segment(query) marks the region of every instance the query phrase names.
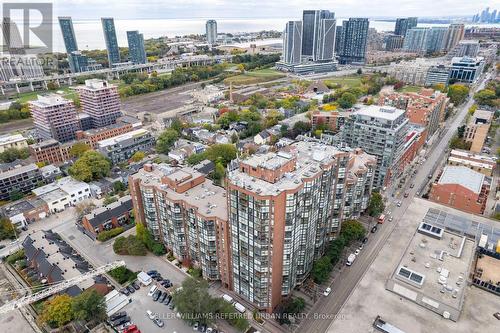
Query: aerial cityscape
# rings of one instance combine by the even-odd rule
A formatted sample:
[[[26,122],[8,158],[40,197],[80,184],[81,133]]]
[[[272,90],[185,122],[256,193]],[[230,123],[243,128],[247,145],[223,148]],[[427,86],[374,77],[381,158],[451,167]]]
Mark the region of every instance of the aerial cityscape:
[[[350,0],[342,2],[276,1],[239,2],[200,0],[173,3],[155,0],[20,2],[2,2],[2,29],[0,43],[0,332],[131,333],[151,332],[262,333],[357,333],[500,332],[500,124],[500,5],[491,1],[380,1]]]

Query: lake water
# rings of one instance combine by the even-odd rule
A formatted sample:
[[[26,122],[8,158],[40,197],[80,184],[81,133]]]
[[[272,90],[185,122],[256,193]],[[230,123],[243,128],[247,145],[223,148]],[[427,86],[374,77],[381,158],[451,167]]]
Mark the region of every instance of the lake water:
[[[145,39],[149,38],[166,36],[171,37],[192,34],[205,34],[205,19],[149,19],[127,20],[115,19],[115,27],[119,46],[123,47],[127,47],[126,31],[131,30],[138,30],[143,33]],[[264,30],[276,30],[280,31],[284,29],[286,23],[291,18],[273,18],[271,19],[218,19],[217,22],[219,32],[233,33],[238,32],[254,32]],[[80,50],[101,49],[105,48],[104,38],[100,19],[96,20],[74,20],[73,24],[78,44]],[[61,52],[65,50],[59,25],[56,21],[54,24],[54,50]],[[395,22],[378,21],[374,20],[370,22],[370,26],[380,31],[390,31],[394,29]],[[447,24],[419,24],[419,27],[434,26],[447,26]],[[342,19],[337,19],[337,24],[341,25]],[[498,24],[489,26],[500,26]]]

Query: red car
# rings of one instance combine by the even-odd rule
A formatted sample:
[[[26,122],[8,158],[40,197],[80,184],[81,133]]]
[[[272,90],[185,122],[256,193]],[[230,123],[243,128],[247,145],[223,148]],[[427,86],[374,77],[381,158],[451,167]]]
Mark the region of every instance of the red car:
[[[137,325],[130,325],[132,326],[128,326],[123,332],[124,333],[137,333],[138,329]]]

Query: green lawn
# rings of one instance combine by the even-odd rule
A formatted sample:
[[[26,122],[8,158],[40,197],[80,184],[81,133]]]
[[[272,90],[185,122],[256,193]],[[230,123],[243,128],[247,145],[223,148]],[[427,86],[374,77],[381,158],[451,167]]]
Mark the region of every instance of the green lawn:
[[[357,87],[361,86],[361,80],[362,76],[354,75],[349,75],[351,76],[336,77],[332,77],[324,80],[324,84],[331,85],[340,84],[348,88]]]
[[[29,101],[36,100],[38,95],[50,93],[56,93],[60,91],[64,92],[60,95],[68,99],[72,99],[77,96],[76,92],[68,87],[62,87],[58,89],[53,91],[49,91],[43,90],[32,92],[26,92],[19,94],[15,95],[16,100],[20,102],[21,103],[25,103]]]
[[[262,83],[275,80],[286,76],[282,73],[273,69],[263,69],[259,70],[251,71],[238,75],[227,78],[223,81],[228,86],[232,81],[233,85],[244,85],[249,84]]]

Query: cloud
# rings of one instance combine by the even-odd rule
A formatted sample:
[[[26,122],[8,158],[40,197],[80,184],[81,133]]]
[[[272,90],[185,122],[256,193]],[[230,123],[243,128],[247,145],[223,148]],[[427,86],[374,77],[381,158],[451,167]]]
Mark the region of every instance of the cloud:
[[[56,15],[70,15],[76,18],[87,19],[95,19],[102,16],[111,16],[122,19],[133,18],[137,19],[144,18],[203,18],[212,17],[217,18],[266,17],[288,17],[292,19],[299,18],[303,9],[328,9],[335,12],[337,16],[346,17],[361,16],[365,17],[412,16],[440,16],[463,15],[471,16],[486,7],[495,8],[497,2],[489,0],[481,1],[482,5],[470,0],[341,0],[334,1],[326,0],[222,0],[93,0],[54,0],[54,10]]]

